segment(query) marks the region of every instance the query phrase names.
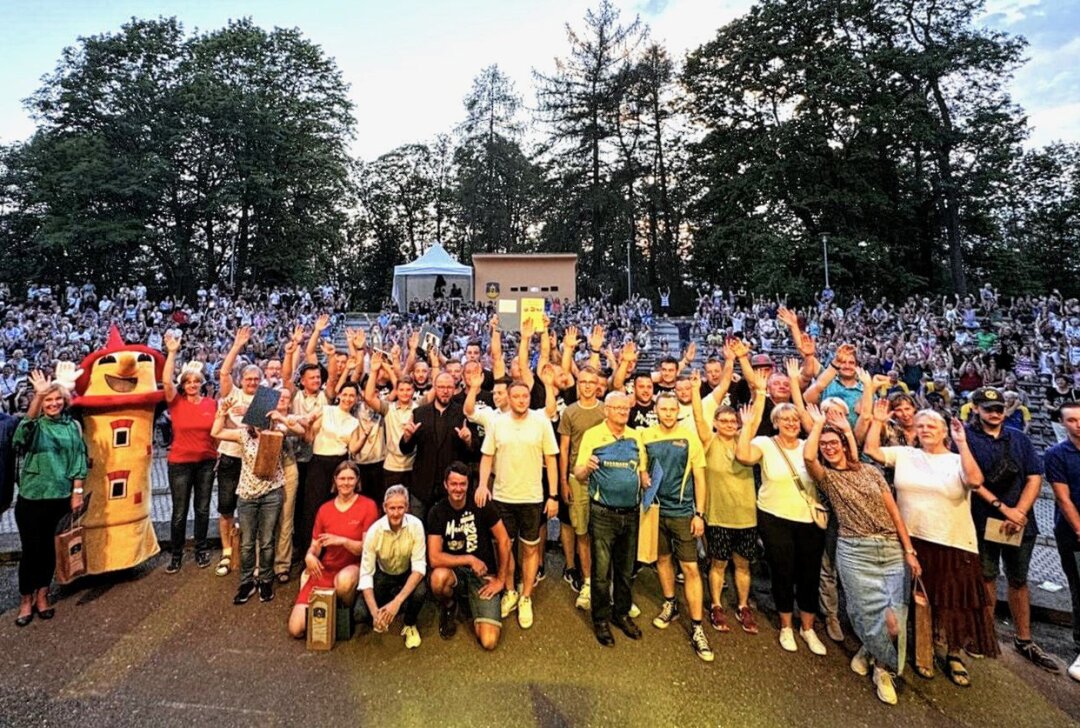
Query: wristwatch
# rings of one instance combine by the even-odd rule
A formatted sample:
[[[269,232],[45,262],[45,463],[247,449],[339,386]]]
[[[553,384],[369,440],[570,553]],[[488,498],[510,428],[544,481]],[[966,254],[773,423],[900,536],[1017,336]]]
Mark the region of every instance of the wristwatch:
[[[697,517],[703,519],[701,520],[705,520],[704,514],[701,512],[695,512],[693,517]]]
[[[549,494],[547,497],[547,500],[551,500],[558,501],[559,499],[558,495],[553,495]]]

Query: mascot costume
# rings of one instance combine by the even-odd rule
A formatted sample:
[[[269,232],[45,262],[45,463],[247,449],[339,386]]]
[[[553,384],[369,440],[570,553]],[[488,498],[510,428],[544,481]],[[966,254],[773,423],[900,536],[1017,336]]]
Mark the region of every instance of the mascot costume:
[[[164,399],[159,387],[164,363],[163,354],[146,346],[125,344],[115,324],[110,330],[106,347],[90,354],[81,363],[75,385],[75,405],[82,409],[84,434],[90,465],[85,485],[86,493],[91,495],[87,512],[82,520],[88,574],[97,574],[134,567],[161,551],[151,521],[151,486],[150,477],[155,406]]]

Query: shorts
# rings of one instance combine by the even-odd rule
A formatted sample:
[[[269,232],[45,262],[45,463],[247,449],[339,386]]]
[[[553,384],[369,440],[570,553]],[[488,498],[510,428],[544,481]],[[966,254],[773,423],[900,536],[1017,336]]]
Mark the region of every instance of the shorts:
[[[697,539],[691,535],[691,523],[692,517],[674,517],[661,515],[659,521],[659,536],[657,554],[662,556],[674,554],[678,561],[688,563],[697,563]]]
[[[575,534],[580,537],[588,534],[590,506],[588,485],[579,483],[572,475],[568,478],[570,490],[574,501],[568,506],[570,522],[573,526]]]
[[[738,529],[719,526],[707,526],[705,534],[707,543],[709,558],[718,561],[730,561],[732,554],[736,554],[751,562],[756,561],[764,555],[764,550],[761,544],[756,527]]]
[[[543,516],[543,504],[537,503],[505,503],[498,501],[492,501],[506,529],[511,542],[516,539],[527,545],[534,545],[541,542],[540,529],[545,520]]]
[[[471,568],[465,567],[455,567],[453,571],[455,576],[455,598],[467,597],[472,618],[474,623],[486,623],[501,627],[501,594],[488,599],[481,598],[478,593],[486,581],[475,574]]]
[[[977,529],[977,542],[981,569],[984,579],[988,581],[996,580],[999,574],[999,564],[1003,565],[1008,585],[1014,588],[1021,588],[1027,584],[1029,568],[1037,535],[1026,531],[1019,546],[1012,546],[985,540],[984,531]]]
[[[217,508],[220,516],[231,517],[235,512],[237,505],[237,490],[239,482],[242,462],[239,458],[221,454],[218,459],[216,470],[218,486],[218,497]]]

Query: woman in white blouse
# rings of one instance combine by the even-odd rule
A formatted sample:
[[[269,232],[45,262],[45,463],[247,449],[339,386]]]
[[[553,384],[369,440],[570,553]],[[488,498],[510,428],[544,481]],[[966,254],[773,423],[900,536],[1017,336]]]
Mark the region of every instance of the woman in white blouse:
[[[914,418],[919,447],[880,447],[881,433],[889,414],[887,400],[878,400],[874,405],[873,418],[865,443],[864,453],[881,464],[895,468],[896,501],[923,570],[922,577],[930,603],[936,642],[947,645],[945,668],[951,680],[960,687],[970,686],[970,676],[960,656],[961,649],[973,654],[997,656],[998,648],[993,619],[982,577],[975,531],[970,509],[970,493],[982,486],[983,476],[967,445],[965,431],[960,421],[954,418],[949,427],[941,415],[933,410],[922,410]],[[934,672],[916,669],[922,677],[931,678]],[[947,439],[950,433],[957,452],[950,450]]]
[[[793,627],[793,613],[796,600],[800,611],[800,636],[814,655],[826,655],[826,649],[813,629],[819,603],[819,576],[826,532],[815,524],[808,498],[816,499],[816,486],[806,470],[802,454],[801,421],[795,406],[789,403],[778,404],[771,412],[770,419],[779,434],[775,437],[751,437],[758,429],[765,405],[765,381],[755,382],[753,404],[741,410],[743,425],[736,447],[736,458],[745,465],[761,464],[763,484],[758,493],[758,529],[765,547],[765,554],[772,580],[772,590],[780,622],[779,643],[789,653],[797,650]]]
[[[302,497],[296,501],[303,504],[300,521],[297,526],[299,533],[309,536],[314,526],[315,516],[322,504],[333,498],[333,474],[338,465],[363,447],[367,432],[360,426],[360,422],[352,413],[359,399],[359,389],[357,383],[349,381],[343,384],[338,392],[336,405],[324,407],[315,414],[305,439],[312,443],[313,455],[307,468]]]

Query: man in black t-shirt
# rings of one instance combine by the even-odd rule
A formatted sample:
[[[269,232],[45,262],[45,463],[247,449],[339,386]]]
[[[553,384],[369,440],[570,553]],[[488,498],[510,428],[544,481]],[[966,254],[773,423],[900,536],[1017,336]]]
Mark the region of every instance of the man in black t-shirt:
[[[485,650],[492,650],[497,646],[501,633],[500,596],[506,584],[512,583],[511,543],[505,527],[490,502],[482,508],[477,506],[469,490],[469,468],[461,462],[453,462],[446,470],[444,481],[447,497],[432,507],[427,517],[427,541],[431,592],[441,604],[439,626],[440,636],[448,640],[456,631],[455,613],[459,596],[467,596],[472,616],[475,635]]]
[[[635,375],[633,382],[633,393],[634,401],[630,411],[628,426],[638,430],[657,424],[658,420],[654,410],[653,392],[654,385],[651,373],[638,371]]]

